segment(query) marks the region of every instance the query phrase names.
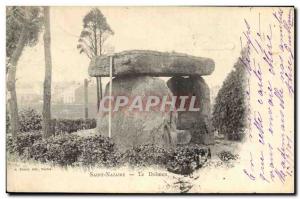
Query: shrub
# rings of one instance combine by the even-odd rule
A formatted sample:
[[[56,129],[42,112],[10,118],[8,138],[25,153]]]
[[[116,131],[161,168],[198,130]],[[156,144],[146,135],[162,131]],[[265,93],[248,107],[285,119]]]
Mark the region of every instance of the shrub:
[[[46,139],[36,141],[33,145],[28,151],[28,158],[30,158],[43,162],[52,162],[53,164],[57,164],[63,166],[67,165],[71,165],[75,162],[76,162],[80,152],[78,145],[78,144],[81,140],[81,137],[75,135],[69,134],[61,134],[56,136],[52,136]]]
[[[168,158],[167,169],[171,172],[179,174],[183,174],[183,175],[192,173],[195,170],[201,167],[206,162],[208,158],[211,158],[210,148],[204,148],[197,145],[190,146],[186,145],[188,146],[180,146],[176,147],[175,151],[172,152],[168,154]]]
[[[153,145],[139,145],[132,148],[123,153],[119,153],[115,145],[110,138],[104,137],[100,135],[83,137],[73,134],[63,133],[59,135],[50,137],[46,139],[42,139],[42,132],[28,132],[26,133],[20,133],[14,140],[9,134],[7,140],[8,152],[15,153],[23,158],[32,159],[42,162],[47,162],[63,166],[72,165],[95,166],[113,167],[128,163],[130,165],[134,167],[145,166],[151,166],[155,165],[166,168],[171,172],[179,174],[188,174],[201,167],[207,160],[211,156],[209,148],[204,148],[200,146],[196,145],[177,146],[175,149],[167,149]],[[221,154],[220,158],[225,156]],[[225,154],[227,158],[229,154]],[[229,158],[232,159],[231,155]]]
[[[41,130],[42,128],[42,119],[41,115],[37,113],[34,109],[24,109],[19,112],[19,119],[20,131],[23,132],[28,132],[32,131]]]
[[[16,154],[20,156],[24,156],[24,154],[31,146],[32,148],[33,143],[37,141],[42,139],[42,134],[39,130],[35,132],[19,133],[14,139],[11,135],[7,135],[7,151],[10,153]]]
[[[243,132],[239,132],[237,133],[233,133],[227,134],[227,139],[229,140],[236,141],[240,141],[244,139],[245,135],[245,133]]]
[[[94,119],[52,119],[52,130],[53,128],[56,134],[68,132],[69,133],[75,132],[80,130],[96,128],[96,120]],[[19,116],[20,132],[27,132],[41,130],[42,128],[42,116],[36,110],[32,109],[28,108],[30,109],[23,109],[19,112]],[[7,112],[6,117],[6,128],[8,132],[10,128],[10,125],[9,116]]]
[[[209,148],[204,148],[200,146],[196,145],[188,146],[178,146],[174,149],[167,149],[163,148],[153,145],[140,145],[128,150],[122,155],[122,163],[128,163],[132,166],[148,166],[155,165],[163,167],[168,169],[168,171],[179,174],[188,174],[201,167],[211,156]]]
[[[80,130],[96,128],[96,120],[94,119],[79,119],[75,120],[69,119],[53,119],[53,123],[56,135],[57,134],[64,132],[70,133],[75,132]]]
[[[45,162],[48,160],[46,155],[45,155],[47,152],[47,142],[44,140],[40,140],[36,142],[29,149],[26,157],[29,159],[33,159],[44,163]]]
[[[154,145],[138,145],[126,151],[122,156],[122,161],[125,162],[129,163],[129,165],[134,166],[144,166],[157,165],[162,166],[166,165],[167,161],[167,154],[169,153],[168,150]]]
[[[235,155],[233,154],[229,151],[220,151],[222,152],[218,153],[218,157],[224,162],[231,161],[229,160],[234,160],[238,159],[238,155]]]
[[[116,166],[119,164],[120,155],[117,151],[115,145],[110,138],[104,137],[100,135],[95,135],[97,136],[91,136],[83,138],[79,144],[79,148],[81,152],[81,154],[78,160],[79,164],[81,164],[85,166],[103,166],[107,167]]]
[[[36,141],[28,151],[28,158],[43,162],[49,162],[63,166],[69,165],[73,165],[75,163],[86,166],[115,166],[118,164],[119,156],[114,145],[109,138],[106,138],[99,135],[95,136],[87,137],[82,137],[72,134],[63,133],[59,135],[50,137],[46,139]]]
[[[7,133],[10,132],[10,119],[8,111],[6,109],[6,131]]]
[[[52,119],[51,124],[52,122],[52,127],[51,127],[55,133],[55,134],[66,133],[64,132],[70,133],[86,129],[91,129],[96,128],[96,120],[94,119]],[[27,132],[41,130],[42,128],[42,117],[38,112],[33,109],[24,109],[20,111],[19,112],[19,116],[20,132]],[[10,123],[8,114],[7,113],[6,122],[6,127],[8,131],[10,127]]]

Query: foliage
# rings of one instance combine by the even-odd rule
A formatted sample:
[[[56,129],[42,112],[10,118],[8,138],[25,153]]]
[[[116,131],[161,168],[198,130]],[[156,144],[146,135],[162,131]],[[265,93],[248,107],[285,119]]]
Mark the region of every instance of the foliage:
[[[80,130],[96,128],[96,120],[94,119],[75,119],[77,120],[69,119],[54,119],[52,120],[52,124],[54,127],[55,133],[57,134],[67,132],[65,133],[70,133],[75,132]]]
[[[42,28],[41,16],[39,7],[21,6],[8,6],[6,10],[6,67],[7,79],[6,84],[8,93],[10,96],[8,100],[10,117],[11,117],[10,126],[10,130],[13,136],[17,135],[19,128],[18,109],[17,102],[17,97],[15,83],[16,85],[16,71],[18,62],[21,56],[25,46],[31,46],[35,45],[38,39],[38,35]]]
[[[91,129],[96,128],[96,120],[94,119],[75,119],[77,120],[71,119],[52,119],[52,128],[55,132],[56,134],[63,133],[69,133],[76,132],[80,130]],[[40,130],[42,129],[42,115],[33,109],[24,109],[20,111],[19,112],[20,132],[28,132]],[[6,120],[6,126],[7,132],[9,132],[10,124],[9,117],[7,117]]]
[[[26,159],[30,159],[45,163],[51,163],[55,165],[66,166],[76,166],[76,165],[88,167],[114,167],[128,164],[133,167],[156,166],[166,168],[171,172],[179,174],[189,174],[203,165],[211,155],[209,148],[204,148],[200,146],[196,145],[177,146],[176,148],[165,148],[154,145],[138,145],[121,153],[110,138],[104,137],[100,135],[82,137],[75,134],[64,133],[46,138],[42,138],[42,133],[39,131],[35,132],[19,133],[14,140],[8,133],[7,142],[7,151],[12,154],[15,154]]]
[[[25,45],[32,46],[34,46],[38,40],[39,34],[41,32],[43,24],[42,21],[41,8],[39,7],[27,7],[27,11],[25,11],[25,7],[21,6],[7,6],[6,9],[6,58],[10,58],[14,51],[16,47],[18,40],[20,37],[22,28],[25,22],[26,26],[27,32],[27,40]]]
[[[109,36],[114,34],[113,30],[111,28],[107,22],[106,18],[98,8],[94,8],[88,12],[84,17],[83,22],[83,29],[78,40],[77,50],[78,49],[80,54],[84,53],[90,59],[94,58],[96,56],[100,55],[100,56],[104,54],[105,46],[104,46],[106,41]],[[99,109],[99,103],[102,98],[102,86],[101,77],[98,77],[97,80],[97,94],[97,103]]]
[[[107,22],[105,17],[102,13],[98,8],[93,8],[90,12],[86,14],[83,20],[83,29],[80,35],[80,37],[78,41],[77,49],[79,50],[80,54],[84,53],[91,59],[95,56],[104,54],[104,44],[107,39],[109,36],[114,34],[114,33],[111,28]]]
[[[7,135],[6,144],[7,142],[7,150],[9,153],[13,153],[18,155],[22,157],[33,144],[37,141],[42,139],[42,135],[41,131],[32,131],[34,132],[20,133],[14,138],[10,135]]]
[[[168,160],[167,167],[169,171],[179,174],[189,174],[193,172],[195,170],[201,167],[207,160],[207,159],[211,157],[211,153],[209,148],[204,148],[200,146],[196,145],[191,145],[193,146],[180,146],[176,147],[175,151],[168,154]]]
[[[126,162],[130,164],[128,165],[140,167],[138,166],[144,166],[155,165],[162,166],[166,165],[167,161],[167,158],[168,150],[154,145],[138,145],[126,151],[122,156],[122,162]]]
[[[70,165],[76,165],[90,167],[114,167],[126,164],[134,167],[155,166],[166,168],[171,172],[179,174],[188,174],[201,167],[210,157],[210,150],[197,145],[189,146],[179,146],[174,149],[167,149],[153,145],[142,145],[136,146],[122,153],[120,153],[115,145],[110,138],[104,137],[100,135],[84,137],[66,133],[44,139],[42,139],[42,132],[32,132],[30,133],[22,133],[18,135],[16,140],[13,140],[11,136],[8,136],[7,143],[7,150],[9,153],[16,154],[23,158],[30,159],[45,163],[51,163],[55,165],[65,166]]]
[[[210,150],[197,145],[178,146],[174,149],[167,149],[153,145],[140,145],[128,150],[121,156],[122,160],[121,163],[127,163],[132,166],[136,167],[145,166],[152,166],[154,165],[166,168],[171,172],[179,174],[188,174],[201,167],[207,160],[207,159],[211,157]]]
[[[40,114],[38,113],[33,109],[24,109],[19,112],[20,132],[28,132],[32,131],[41,130],[42,128],[42,118]]]
[[[242,62],[240,58],[235,64],[233,69],[226,78],[222,86],[217,95],[213,109],[213,114],[212,123],[215,129],[219,131],[219,133],[226,135],[229,139],[236,138],[241,138],[244,136],[231,136],[233,135],[242,133],[246,127],[246,108],[245,99],[246,75],[246,71]],[[244,50],[242,53],[242,57],[248,56]]]
[[[120,158],[120,154],[118,153],[116,148],[115,145],[110,138],[101,136],[102,135],[98,135],[94,136],[91,136],[83,138],[80,143],[78,143],[79,148],[81,152],[81,154],[79,158],[78,159],[79,164],[86,166],[103,166],[108,167],[117,166],[119,163]]]
[[[10,120],[9,113],[6,108],[6,132],[10,132]]]
[[[56,136],[52,136],[46,139],[41,139],[36,141],[28,151],[27,158],[37,160],[43,162],[52,162],[50,163],[61,165],[61,166],[70,165],[77,161],[78,155],[79,157],[80,151],[77,143],[81,141],[81,137],[75,135],[69,134],[61,134]]]
[[[244,139],[245,137],[245,132],[236,132],[238,133],[227,134],[227,139],[229,140],[236,141],[240,141]]]
[[[28,158],[36,160],[43,162],[51,162],[51,163],[63,166],[77,164],[87,166],[107,166],[105,167],[116,166],[118,163],[119,157],[115,147],[109,138],[103,137],[99,135],[90,137],[82,137],[72,134],[62,134],[50,137],[46,139],[40,140],[34,143],[28,152]]]
[[[230,160],[234,160],[238,159],[238,155],[234,155],[229,151],[221,151],[218,155],[219,158],[224,162],[226,162]]]

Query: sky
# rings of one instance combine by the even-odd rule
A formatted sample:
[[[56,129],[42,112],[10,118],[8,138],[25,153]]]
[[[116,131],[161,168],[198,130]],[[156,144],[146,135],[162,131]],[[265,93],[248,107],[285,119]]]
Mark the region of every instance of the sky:
[[[241,9],[231,8],[176,7],[97,7],[101,10],[115,34],[107,40],[107,44],[113,48],[116,53],[124,50],[139,49],[186,53],[191,55],[212,58],[215,62],[215,71],[209,76],[204,77],[210,87],[221,85],[227,74],[231,71],[233,64],[237,61],[241,48],[240,38],[245,27],[243,16],[247,13],[252,12],[250,8]],[[90,7],[50,7],[51,44],[53,75],[53,81],[81,81],[88,76],[88,70],[89,60],[84,54],[80,54],[76,47],[79,35],[82,29],[82,20],[85,14],[89,12]],[[35,47],[26,47],[20,59],[17,71],[17,80],[18,84],[44,80],[44,54],[42,34],[41,33],[39,41]],[[108,78],[104,78],[104,83],[108,82]]]

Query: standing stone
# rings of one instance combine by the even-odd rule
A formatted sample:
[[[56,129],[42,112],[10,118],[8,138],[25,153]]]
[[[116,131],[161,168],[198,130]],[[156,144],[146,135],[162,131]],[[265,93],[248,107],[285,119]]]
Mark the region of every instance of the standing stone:
[[[129,106],[112,113],[112,137],[114,141],[121,150],[124,150],[137,145],[144,144],[154,144],[163,147],[171,147],[175,145],[176,139],[174,139],[175,133],[174,135],[175,128],[171,126],[170,117],[170,112],[150,111],[128,111]],[[134,96],[139,96],[146,97],[150,95],[159,96],[172,96],[172,95],[164,81],[158,78],[146,76],[138,76],[136,77],[130,76],[124,77],[117,77],[112,80],[112,96],[127,96],[131,102]],[[103,136],[108,136],[108,119],[109,115],[108,112],[103,112],[99,109],[98,126],[98,130]],[[105,96],[109,95],[109,84],[107,84],[104,97]]]
[[[207,144],[211,144],[214,142],[214,138],[212,134],[211,126],[210,121],[211,116],[210,115],[210,95],[209,88],[202,77],[197,75],[196,75],[185,78],[180,76],[173,77],[168,80],[167,84],[170,89],[175,96],[196,96],[196,107],[201,109],[198,111],[183,111],[177,112],[177,123],[176,125],[177,129],[185,130],[189,130],[192,136],[191,141],[192,143]]]

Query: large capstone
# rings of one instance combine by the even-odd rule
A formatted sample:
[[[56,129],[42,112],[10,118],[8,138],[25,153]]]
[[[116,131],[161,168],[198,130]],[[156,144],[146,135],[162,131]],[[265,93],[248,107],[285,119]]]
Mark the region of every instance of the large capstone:
[[[182,134],[177,142],[176,132],[175,127],[171,125],[173,124],[170,112],[152,111],[142,111],[136,110],[130,111],[128,106],[112,112],[111,121],[111,135],[114,141],[121,150],[130,148],[137,145],[146,144],[154,144],[163,147],[173,147],[179,142],[189,142],[188,138]],[[112,82],[112,96],[127,96],[132,103],[132,99],[137,96],[146,97],[151,95],[154,96],[171,96],[172,94],[164,81],[156,77],[142,76],[134,77],[130,76],[114,78]],[[108,136],[109,131],[108,127],[109,123],[108,119],[109,117],[109,113],[100,109],[99,111],[98,124],[98,130],[103,136]],[[106,88],[104,97],[109,95],[109,83]]]
[[[110,57],[111,56],[99,56],[94,58],[91,62],[89,66],[89,76],[99,76],[108,77],[109,75],[111,60],[112,56],[112,76],[142,75],[153,76],[175,76],[198,75],[210,75],[214,70],[214,62],[212,59],[192,56],[186,54],[171,52],[173,53],[152,51],[140,50],[134,50],[130,51],[125,51],[120,53],[116,53]]]
[[[205,144],[212,144],[214,140],[213,134],[211,129],[210,118],[211,120],[210,111],[210,93],[209,88],[202,77],[197,75],[194,75],[189,77],[183,77],[179,76],[170,78],[167,83],[168,86],[172,92],[176,96],[195,96],[196,100],[196,107],[199,108],[199,111],[177,111],[177,117],[176,128],[182,130],[190,130],[192,137],[190,141],[194,143]]]

